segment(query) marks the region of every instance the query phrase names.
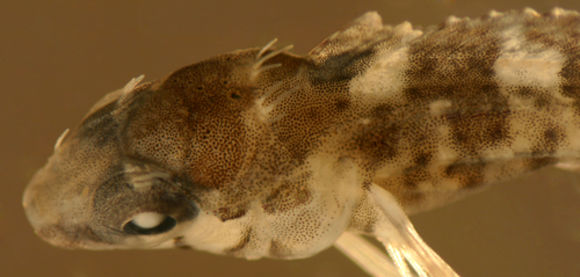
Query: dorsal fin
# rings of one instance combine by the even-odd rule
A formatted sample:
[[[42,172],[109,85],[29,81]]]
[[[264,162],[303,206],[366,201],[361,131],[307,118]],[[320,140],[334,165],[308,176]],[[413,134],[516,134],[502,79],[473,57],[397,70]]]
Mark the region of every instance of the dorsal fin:
[[[340,31],[335,32],[324,40],[309,52],[309,56],[317,63],[321,63],[330,56],[335,56],[359,47],[365,42],[372,40],[374,35],[382,30],[383,26],[381,16],[376,11],[372,11],[366,13],[355,20],[347,27]]]
[[[383,25],[381,16],[375,11],[371,11],[364,14],[355,20],[346,28],[333,34],[325,39],[309,52],[310,59],[317,64],[322,63],[330,57],[337,56],[349,52],[356,52],[364,50],[379,42],[395,37],[400,40],[413,39],[422,34],[422,31],[412,29],[410,22],[405,22],[393,27],[389,25]]]

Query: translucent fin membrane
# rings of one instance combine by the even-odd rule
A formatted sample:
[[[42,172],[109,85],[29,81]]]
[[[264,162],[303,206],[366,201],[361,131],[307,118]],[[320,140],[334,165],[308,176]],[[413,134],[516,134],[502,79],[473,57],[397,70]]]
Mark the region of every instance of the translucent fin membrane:
[[[460,276],[431,249],[420,237],[396,200],[391,194],[378,186],[372,186],[370,194],[374,197],[378,207],[383,215],[375,227],[374,235],[376,239],[382,242],[389,256],[384,255],[381,251],[362,238],[352,234],[345,233],[335,242],[335,246],[368,273],[374,276],[401,276],[405,277],[416,276],[425,277],[429,276],[446,277]]]
[[[385,253],[360,236],[348,232],[344,232],[335,243],[334,246],[360,267],[367,273],[373,276],[398,276],[398,269]]]

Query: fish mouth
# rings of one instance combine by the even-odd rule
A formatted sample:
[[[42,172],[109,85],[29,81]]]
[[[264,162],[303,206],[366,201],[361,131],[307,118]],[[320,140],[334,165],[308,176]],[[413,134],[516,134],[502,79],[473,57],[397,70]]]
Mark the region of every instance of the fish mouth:
[[[72,226],[53,225],[49,226],[44,226],[35,230],[35,233],[43,240],[53,246],[65,249],[73,250],[73,249],[96,250],[106,250],[123,248],[121,244],[112,244],[104,240],[94,231],[90,227],[81,225],[77,226]]]
[[[42,209],[38,206],[39,201],[43,201],[38,198],[37,186],[32,181],[26,188],[23,195],[22,204],[26,217],[36,233],[40,236],[39,231],[42,225],[44,225],[47,220],[46,214],[48,214],[46,210]]]
[[[48,178],[47,173],[48,169],[44,167],[35,174],[24,191],[22,201],[22,206],[26,216],[30,224],[37,236],[50,244],[58,247],[70,249],[83,248],[103,248],[104,241],[91,229],[84,218],[86,214],[81,202],[74,197],[64,195],[67,193],[58,193],[58,187],[52,184],[59,184]],[[68,214],[62,211],[73,211],[74,213]]]

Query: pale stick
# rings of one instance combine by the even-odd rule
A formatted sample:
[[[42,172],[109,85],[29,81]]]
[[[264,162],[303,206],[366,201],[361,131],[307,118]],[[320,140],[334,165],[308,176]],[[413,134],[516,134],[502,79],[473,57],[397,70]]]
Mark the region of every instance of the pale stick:
[[[396,200],[390,193],[378,186],[371,186],[370,193],[375,200],[378,207],[384,217],[380,219],[374,229],[374,236],[385,245],[387,250],[393,259],[398,268],[400,276],[412,276],[406,263],[410,264],[415,273],[419,276],[455,277],[459,275],[426,244],[415,230],[412,224]]]
[[[373,276],[387,277],[388,276],[399,276],[398,269],[393,264],[392,260],[379,249],[360,236],[349,232],[344,232],[333,245],[353,261],[367,273]]]

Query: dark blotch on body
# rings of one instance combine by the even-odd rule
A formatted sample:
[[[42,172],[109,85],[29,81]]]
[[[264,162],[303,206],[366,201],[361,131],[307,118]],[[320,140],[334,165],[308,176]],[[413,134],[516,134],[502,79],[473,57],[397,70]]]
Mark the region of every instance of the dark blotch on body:
[[[528,161],[528,167],[532,170],[540,169],[540,168],[551,165],[555,164],[558,160],[556,158],[552,157],[541,157],[531,158]],[[536,155],[540,155],[538,152]]]
[[[365,71],[369,64],[374,52],[372,48],[369,48],[361,52],[352,51],[343,53],[337,56],[333,56],[326,60],[322,64],[318,65],[316,69],[312,74],[310,80],[314,84],[329,82],[335,83],[342,82],[346,82],[357,76],[360,73]]]
[[[485,166],[483,162],[467,163],[463,162],[459,162],[450,165],[445,169],[444,173],[447,177],[451,178],[455,178],[459,180],[463,188],[473,188],[483,184],[485,180],[484,179],[484,170]]]
[[[406,187],[414,188],[416,187],[418,183],[428,180],[429,176],[429,173],[423,168],[422,168],[414,166],[412,167],[406,168],[403,172],[403,182]]]
[[[340,112],[344,111],[349,108],[350,104],[350,100],[346,98],[342,98],[344,99],[337,99],[334,103],[334,105],[337,111]]]
[[[397,149],[401,138],[402,127],[395,118],[395,108],[387,104],[376,106],[370,113],[369,124],[362,126],[358,136],[354,140],[355,147],[365,156],[371,167],[376,167],[388,160],[394,159],[398,153]]]
[[[426,110],[431,102],[443,99],[451,102],[451,107],[447,109],[445,118],[450,125],[453,140],[458,148],[473,155],[477,155],[480,150],[505,142],[509,140],[508,123],[509,110],[508,99],[499,92],[499,85],[495,82],[493,65],[501,53],[501,42],[497,35],[490,31],[489,22],[471,26],[465,23],[458,24],[434,31],[423,39],[411,45],[409,53],[409,67],[405,74],[406,88],[403,93],[407,99],[419,105],[424,105]]]
[[[546,129],[540,134],[534,147],[533,146],[532,158],[528,159],[528,167],[533,170],[534,170],[550,165],[554,164],[559,160],[552,155],[557,151],[558,147],[565,141],[565,135],[564,131],[557,127],[550,127]]]
[[[290,210],[307,203],[311,200],[312,196],[307,186],[307,179],[303,178],[302,179],[292,183],[288,181],[285,181],[268,196],[262,203],[263,208],[266,213],[273,214]]]

